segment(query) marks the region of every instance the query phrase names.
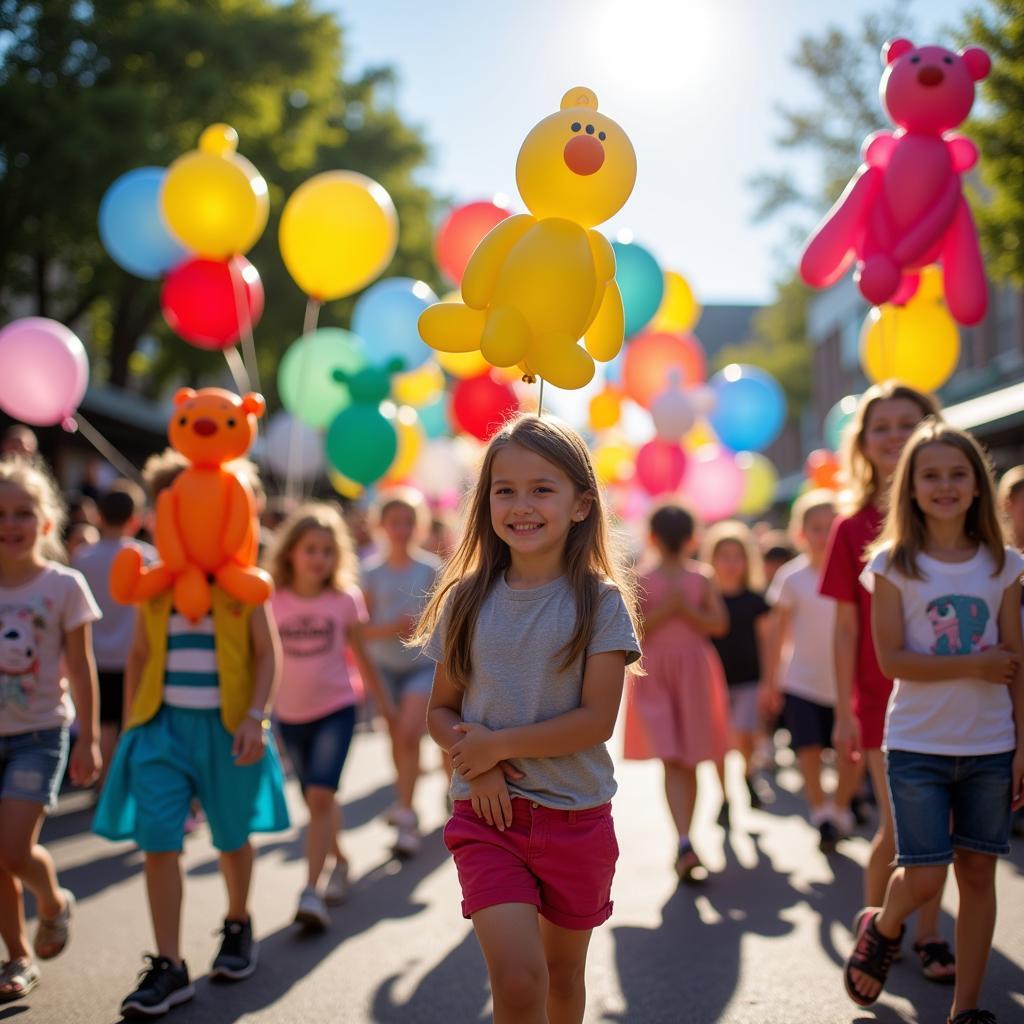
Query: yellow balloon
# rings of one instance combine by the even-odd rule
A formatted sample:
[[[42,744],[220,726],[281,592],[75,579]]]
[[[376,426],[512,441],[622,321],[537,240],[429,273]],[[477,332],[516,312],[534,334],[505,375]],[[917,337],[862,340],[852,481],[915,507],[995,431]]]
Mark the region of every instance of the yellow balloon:
[[[415,409],[408,406],[403,406],[398,409],[394,422],[397,431],[398,445],[395,459],[385,475],[383,484],[397,483],[406,479],[412,471],[419,459],[426,441],[426,436]]]
[[[393,202],[383,186],[362,174],[350,171],[329,171],[314,176],[301,185],[289,198],[282,213],[279,231],[279,245],[287,269],[303,292],[320,301],[337,299],[361,289],[382,273],[393,257],[398,240],[398,221]]]
[[[904,308],[887,304],[872,309],[865,320],[860,339],[861,366],[872,383],[895,379],[926,392],[936,391],[951,377],[959,361],[960,341],[957,325],[943,303],[926,297],[920,299],[915,295]]]
[[[606,388],[592,398],[589,404],[589,416],[591,429],[597,431],[607,429],[616,425],[619,421],[621,414],[621,406],[622,396],[618,391],[612,388]]]
[[[700,420],[683,439],[683,448],[688,453],[694,453],[704,446],[718,443],[718,438],[709,424],[705,420]]]
[[[737,513],[746,516],[756,516],[766,511],[771,505],[774,499],[779,478],[776,468],[770,460],[760,453],[741,452],[736,455],[735,461],[744,473],[745,484],[743,493]]]
[[[607,484],[622,483],[630,479],[633,474],[635,461],[635,454],[633,448],[625,442],[613,441],[599,446],[593,453],[595,472],[600,482]]]
[[[238,137],[228,125],[213,125],[202,134],[201,149],[188,152],[173,162],[168,170],[161,193],[161,208],[168,227],[181,244],[198,256],[215,260],[223,260],[237,253],[247,252],[259,238],[266,226],[269,213],[269,200],[266,181],[248,160],[234,152],[230,136]]]
[[[332,468],[328,467],[328,478],[335,491],[343,497],[353,500],[358,498],[364,493],[364,487],[357,482],[350,479]]]
[[[440,396],[445,388],[445,378],[437,363],[430,361],[414,370],[395,376],[392,382],[392,393],[397,402],[407,406],[420,407],[431,402]]]
[[[660,306],[648,330],[671,332],[689,332],[696,325],[701,313],[701,307],[695,298],[688,282],[679,274],[673,271],[664,271],[664,295]]]
[[[479,350],[467,352],[445,352],[437,350],[435,354],[435,358],[442,368],[453,376],[459,379],[477,376],[489,370],[489,365]]]

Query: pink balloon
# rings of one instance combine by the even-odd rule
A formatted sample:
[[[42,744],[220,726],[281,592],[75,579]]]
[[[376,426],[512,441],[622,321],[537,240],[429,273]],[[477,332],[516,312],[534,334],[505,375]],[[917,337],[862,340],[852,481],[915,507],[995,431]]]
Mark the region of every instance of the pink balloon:
[[[962,192],[961,177],[977,163],[978,150],[968,138],[951,133],[968,116],[974,100],[974,83],[986,77],[992,64],[984,50],[971,46],[955,54],[940,46],[916,47],[906,39],[887,41],[881,54],[886,65],[879,87],[883,105],[897,129],[873,133],[863,144],[863,162],[841,196],[808,241],[800,263],[801,277],[812,287],[824,288],[838,281],[855,262],[855,278],[864,297],[876,306],[905,294],[904,279],[932,262],[942,262],[946,301],[952,316],[963,325],[975,324],[984,318],[987,306],[987,283],[973,219]]]
[[[707,523],[726,518],[735,514],[743,497],[745,485],[745,474],[737,464],[733,453],[717,445],[705,445],[691,456],[687,469],[684,491],[685,497],[700,519]]]
[[[83,344],[75,334],[59,322],[44,317],[27,317],[12,322],[0,331],[0,408],[13,418],[32,425],[45,426],[63,423],[71,417],[85,394],[89,373],[88,359]]]
[[[687,462],[686,456],[677,442],[673,443],[656,438],[642,446],[636,455],[635,476],[637,481],[650,495],[658,495],[676,490],[682,482],[686,472]]]

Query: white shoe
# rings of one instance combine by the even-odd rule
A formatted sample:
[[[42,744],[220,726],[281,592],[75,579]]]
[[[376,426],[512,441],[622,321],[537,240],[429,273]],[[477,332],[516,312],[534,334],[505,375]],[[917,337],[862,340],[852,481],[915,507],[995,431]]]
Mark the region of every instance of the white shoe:
[[[346,861],[337,861],[332,871],[324,892],[324,900],[328,906],[334,906],[343,903],[347,898],[350,891],[349,866]]]
[[[421,836],[418,826],[418,817],[411,808],[400,808],[394,812],[394,822],[397,832],[392,848],[395,854],[400,857],[413,857],[419,852],[421,845]]]
[[[324,930],[330,925],[330,917],[325,902],[313,888],[307,887],[301,892],[295,916],[295,922],[316,930]]]

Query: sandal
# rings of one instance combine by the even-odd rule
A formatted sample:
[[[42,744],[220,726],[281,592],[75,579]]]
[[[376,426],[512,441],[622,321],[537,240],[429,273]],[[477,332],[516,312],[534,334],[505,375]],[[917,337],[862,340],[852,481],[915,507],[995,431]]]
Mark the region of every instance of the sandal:
[[[997,1019],[991,1011],[976,1009],[962,1011],[954,1017],[948,1018],[948,1024],[997,1024]]]
[[[0,964],[0,1003],[6,1003],[25,997],[37,986],[40,980],[40,972],[38,966],[32,961],[23,958],[19,958]]]
[[[675,864],[675,870],[680,882],[686,884],[700,884],[706,881],[708,877],[708,872],[690,843],[687,841],[679,846],[677,857]]]
[[[949,943],[939,937],[913,943],[913,950],[918,956],[921,963],[922,973],[927,979],[940,984],[954,984],[956,979],[955,972],[943,971],[944,968],[955,967],[956,960]]]
[[[41,960],[51,959],[62,953],[69,940],[70,922],[76,899],[70,890],[62,888],[58,891],[65,901],[65,907],[55,917],[48,919],[40,916],[39,923],[34,942],[34,950]]]
[[[855,946],[844,966],[844,982],[847,993],[856,1004],[863,1007],[872,1005],[880,996],[892,964],[894,955],[903,937],[905,926],[901,926],[900,935],[895,939],[889,939],[878,932],[875,924],[880,908],[866,908],[859,912],[854,922]],[[880,983],[882,987],[875,996],[867,997],[858,991],[851,976],[851,970],[856,970]]]

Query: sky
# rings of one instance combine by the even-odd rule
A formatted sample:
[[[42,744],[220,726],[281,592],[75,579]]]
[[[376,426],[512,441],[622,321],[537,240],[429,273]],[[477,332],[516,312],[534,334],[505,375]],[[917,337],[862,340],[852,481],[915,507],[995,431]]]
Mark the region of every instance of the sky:
[[[439,193],[462,203],[503,192],[522,211],[513,169],[521,142],[535,123],[556,110],[563,94],[574,86],[587,86],[597,93],[600,109],[626,129],[638,156],[638,174],[633,194],[621,212],[599,228],[611,238],[626,230],[654,254],[662,267],[683,273],[701,302],[768,302],[776,282],[791,273],[785,223],[754,224],[756,198],[748,180],[759,171],[791,166],[801,181],[816,181],[815,161],[779,150],[774,141],[782,126],[777,104],[800,106],[807,84],[789,62],[801,37],[834,25],[855,30],[865,14],[893,8],[882,0],[322,0],[319,5],[337,12],[344,27],[348,71],[387,64],[399,73],[394,103],[405,118],[422,127],[433,157],[421,178]],[[960,26],[972,0],[919,0],[910,7],[918,41],[953,45],[950,27]],[[879,106],[879,128],[888,126]]]

